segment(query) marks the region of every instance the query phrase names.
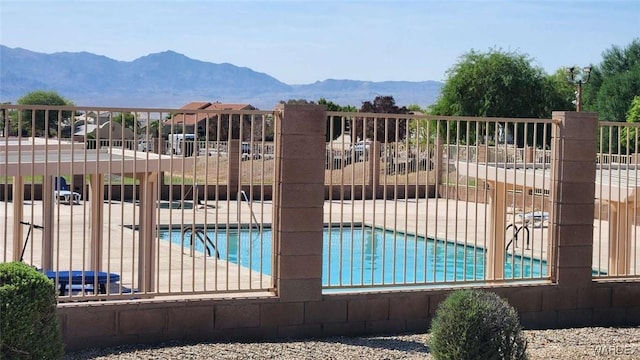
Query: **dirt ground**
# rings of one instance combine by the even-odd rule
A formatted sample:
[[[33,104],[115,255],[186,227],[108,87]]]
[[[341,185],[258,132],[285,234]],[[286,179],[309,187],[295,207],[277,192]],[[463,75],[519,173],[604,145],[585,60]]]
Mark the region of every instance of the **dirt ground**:
[[[199,158],[193,171],[184,174],[185,178],[196,179],[199,184],[226,184],[228,179],[228,162],[226,158],[207,157]],[[251,160],[241,161],[240,179],[242,184],[273,184],[275,159],[253,159]],[[325,184],[370,184],[370,178],[368,168],[370,162],[359,162],[336,169],[325,169]],[[386,164],[382,162],[379,170],[381,173],[380,184],[426,184],[433,181],[435,175],[433,171],[423,171],[393,174],[386,174],[380,169],[386,169]],[[182,172],[173,176],[183,176]]]

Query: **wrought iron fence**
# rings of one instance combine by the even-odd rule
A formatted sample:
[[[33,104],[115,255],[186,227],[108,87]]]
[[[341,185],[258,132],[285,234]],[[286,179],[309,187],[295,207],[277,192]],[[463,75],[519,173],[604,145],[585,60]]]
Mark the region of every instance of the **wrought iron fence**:
[[[361,114],[328,112],[328,118],[332,119],[330,133],[339,134],[328,143],[325,182],[329,201],[325,204],[326,222],[324,245],[323,284],[325,289],[422,286],[441,283],[503,281],[534,279],[548,279],[549,234],[548,229],[550,183],[544,180],[550,173],[549,162],[536,161],[535,148],[549,146],[551,120],[479,119],[387,114]],[[501,126],[509,130],[513,141],[500,144],[493,130]]]
[[[621,277],[636,276],[640,275],[640,255],[638,235],[638,226],[640,218],[638,210],[638,196],[637,192],[640,187],[638,164],[638,131],[639,125],[634,123],[599,122],[598,155],[596,162],[596,200],[594,230],[594,275],[599,278]]]
[[[0,140],[0,221],[3,234],[2,261],[20,260],[33,265],[55,281],[60,291],[60,301],[177,296],[231,292],[265,292],[274,289],[276,247],[272,235],[272,196],[278,165],[276,111],[226,111],[207,110],[46,107],[2,104],[0,108],[3,128]],[[503,119],[386,114],[327,112],[327,141],[324,171],[325,194],[322,286],[326,290],[353,288],[425,286],[436,284],[550,279],[551,241],[549,230],[552,120],[544,119]],[[634,124],[601,123],[597,166],[594,256],[594,276],[637,276],[636,135]]]

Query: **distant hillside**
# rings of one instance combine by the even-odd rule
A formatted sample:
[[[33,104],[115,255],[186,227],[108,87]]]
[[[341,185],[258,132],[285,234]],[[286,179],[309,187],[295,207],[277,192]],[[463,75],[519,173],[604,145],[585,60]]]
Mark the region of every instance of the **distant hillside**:
[[[414,82],[400,81],[373,82],[350,80],[327,80],[305,85],[288,85],[269,75],[227,63],[215,64],[192,59],[178,53],[170,51],[147,55],[130,62],[119,61],[86,52],[74,53],[65,52],[46,54],[0,45],[0,102],[13,102],[32,90],[54,90],[78,105],[124,107],[179,107],[191,101],[216,101],[232,103],[247,103],[262,109],[272,109],[280,100],[303,99],[314,101],[324,98],[340,105],[351,105],[359,107],[363,101],[372,100],[379,95],[392,95],[399,106],[417,104],[423,107],[434,103],[443,84],[435,81]]]

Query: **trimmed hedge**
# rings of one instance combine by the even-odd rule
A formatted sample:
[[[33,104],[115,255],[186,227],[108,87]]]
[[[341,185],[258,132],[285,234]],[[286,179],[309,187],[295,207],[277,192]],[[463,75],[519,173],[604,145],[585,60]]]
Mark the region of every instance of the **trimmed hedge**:
[[[54,283],[35,269],[21,262],[12,262],[10,263],[0,263],[0,318],[1,322],[0,335],[0,354],[2,359],[61,359],[64,354],[64,345],[58,323],[58,318],[56,312],[56,293]]]
[[[431,334],[429,344],[430,352],[437,359],[526,359],[527,342],[522,333],[518,315],[515,309],[495,293],[477,290],[459,290],[450,294],[439,306],[431,326]]]

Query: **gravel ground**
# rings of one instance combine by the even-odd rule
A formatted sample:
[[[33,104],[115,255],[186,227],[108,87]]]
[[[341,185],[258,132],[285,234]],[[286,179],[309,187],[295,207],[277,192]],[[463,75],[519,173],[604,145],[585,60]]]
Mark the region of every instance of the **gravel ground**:
[[[350,338],[340,337],[317,340],[249,343],[202,343],[198,344],[166,343],[154,346],[127,346],[85,351],[67,354],[64,358],[68,360],[91,359],[268,359],[432,359],[427,345],[429,334],[412,334],[395,336]],[[531,359],[640,359],[640,327],[633,328],[582,328],[574,329],[523,331],[528,340],[528,353]]]

